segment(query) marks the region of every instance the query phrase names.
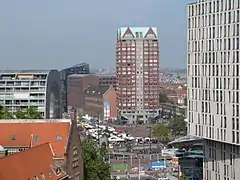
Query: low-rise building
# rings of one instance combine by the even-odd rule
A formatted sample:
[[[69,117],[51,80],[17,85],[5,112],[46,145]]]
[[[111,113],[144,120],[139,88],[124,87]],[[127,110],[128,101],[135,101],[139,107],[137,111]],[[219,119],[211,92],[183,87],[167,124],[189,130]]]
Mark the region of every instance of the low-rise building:
[[[50,121],[42,120],[17,120],[0,120],[0,127],[1,131],[0,142],[1,146],[7,150],[8,150],[8,154],[12,154],[29,149],[48,142],[50,143],[53,152],[53,156],[56,164],[64,170],[65,170],[69,177],[83,179],[83,155],[79,133],[77,126],[76,121],[66,120],[54,120]],[[41,156],[41,153],[38,155]]]
[[[99,85],[99,77],[95,75],[91,74],[75,74],[68,76],[68,80],[67,89],[68,87],[67,95],[68,109],[72,109],[70,108],[75,107],[79,110],[83,108],[84,106],[84,93],[88,86],[93,85]]]
[[[89,74],[90,71],[89,64],[83,62],[70,67],[64,69],[60,71],[61,87],[61,95],[63,107],[63,112],[67,113],[67,108],[68,104],[67,99],[67,90],[68,92],[67,84],[68,76],[74,74]]]
[[[177,89],[176,89],[172,91],[174,92],[173,93],[169,93],[167,96],[170,101],[171,101],[175,104],[181,105],[185,105],[186,102],[185,102],[187,95],[187,90]]]
[[[115,119],[117,116],[116,96],[116,92],[113,86],[89,86],[85,91],[84,97],[85,105],[84,110],[85,114],[87,114],[92,117],[95,117],[107,120],[110,119]]]
[[[67,180],[68,176],[64,170],[54,162],[54,153],[52,149],[52,147],[50,143],[45,143],[40,145],[39,145],[29,149],[7,156],[0,158],[0,179],[3,180],[13,180],[17,179],[21,180],[25,179],[26,180],[34,180],[43,179],[48,180],[46,179],[57,180]]]
[[[99,85],[102,86],[108,86],[112,85],[116,91],[116,74],[96,74],[99,78]]]

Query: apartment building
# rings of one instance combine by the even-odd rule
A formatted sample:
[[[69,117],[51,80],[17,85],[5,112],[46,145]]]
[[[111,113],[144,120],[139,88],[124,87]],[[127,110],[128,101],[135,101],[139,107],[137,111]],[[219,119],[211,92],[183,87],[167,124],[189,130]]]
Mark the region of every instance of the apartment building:
[[[154,27],[124,27],[118,29],[117,33],[116,56],[117,98],[118,113],[119,119],[126,121],[129,123],[133,123],[138,120],[142,120],[146,122],[149,118],[153,118],[158,116],[159,103],[158,98],[159,76],[159,40],[157,34],[157,29]]]
[[[41,112],[42,116],[46,119],[55,118],[61,118],[60,85],[60,76],[58,70],[0,70],[0,105],[5,106],[9,112],[13,113],[20,109],[26,109],[31,106],[36,107],[39,112]]]
[[[191,135],[196,135],[204,139],[204,149],[203,178],[206,180],[238,180],[240,176],[240,156],[239,147],[240,139],[239,135],[240,131],[239,122],[240,115],[239,108],[240,91],[239,82],[240,69],[239,65],[240,61],[239,57],[240,43],[239,39],[240,31],[240,0],[198,0],[197,2],[188,5],[188,96],[188,118],[189,124],[188,130]]]

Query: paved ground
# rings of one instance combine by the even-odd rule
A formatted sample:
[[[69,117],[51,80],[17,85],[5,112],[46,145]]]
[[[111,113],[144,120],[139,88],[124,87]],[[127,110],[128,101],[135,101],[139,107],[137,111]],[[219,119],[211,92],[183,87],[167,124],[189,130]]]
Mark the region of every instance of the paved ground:
[[[133,127],[129,126],[111,125],[117,129],[123,130],[128,132],[130,134],[135,137],[149,137],[149,129],[146,127]]]
[[[153,180],[157,180],[158,178],[146,175],[141,175],[140,178],[140,180],[148,180],[146,179]],[[134,175],[130,175],[131,179],[132,180],[138,180],[139,178],[138,174],[132,174]],[[170,175],[167,175],[169,179],[170,180],[177,180],[179,179]],[[121,180],[126,180],[126,175],[119,175],[118,178],[119,176]]]

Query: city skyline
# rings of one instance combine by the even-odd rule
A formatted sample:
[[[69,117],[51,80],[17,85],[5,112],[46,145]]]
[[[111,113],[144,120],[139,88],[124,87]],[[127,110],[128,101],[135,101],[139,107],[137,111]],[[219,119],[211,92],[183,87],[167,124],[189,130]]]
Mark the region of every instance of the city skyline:
[[[162,1],[154,0],[150,2],[144,2],[136,4],[135,1],[127,2],[128,6],[124,6],[124,1],[120,6],[126,9],[123,11],[115,1],[94,2],[94,7],[90,1],[84,2],[72,1],[71,4],[66,4],[62,1],[49,1],[33,2],[26,0],[20,3],[16,1],[15,3],[4,2],[0,9],[0,19],[2,23],[1,36],[1,46],[2,52],[0,56],[2,60],[1,69],[61,69],[71,66],[80,62],[85,62],[90,64],[92,68],[107,66],[111,68],[115,68],[115,54],[116,34],[117,28],[125,26],[156,26],[159,32],[161,52],[160,59],[160,67],[171,68],[179,67],[186,68],[186,9],[187,3],[192,1],[183,2],[177,1],[173,7],[170,1]],[[12,11],[7,11],[10,7]],[[165,17],[168,17],[167,21]],[[176,30],[183,29],[180,31]]]

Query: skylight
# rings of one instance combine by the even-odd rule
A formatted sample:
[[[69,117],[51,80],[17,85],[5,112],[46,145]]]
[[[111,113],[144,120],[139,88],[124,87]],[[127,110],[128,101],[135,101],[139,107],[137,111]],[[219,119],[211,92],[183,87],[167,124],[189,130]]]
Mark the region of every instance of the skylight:
[[[16,136],[14,134],[12,137],[12,140],[16,140]]]
[[[57,141],[62,141],[62,136],[57,136]]]

